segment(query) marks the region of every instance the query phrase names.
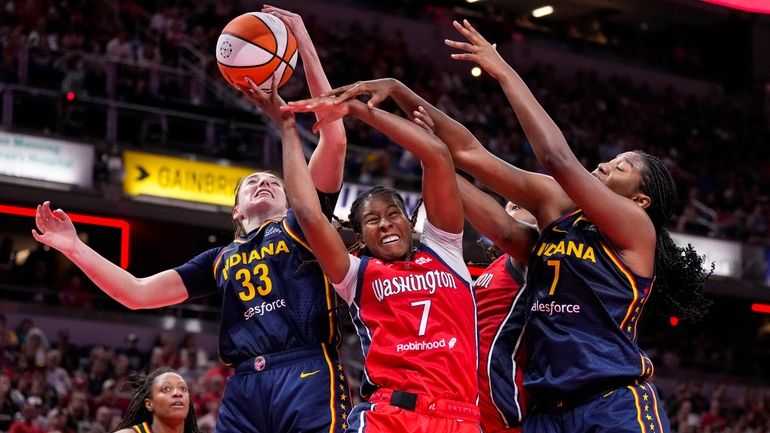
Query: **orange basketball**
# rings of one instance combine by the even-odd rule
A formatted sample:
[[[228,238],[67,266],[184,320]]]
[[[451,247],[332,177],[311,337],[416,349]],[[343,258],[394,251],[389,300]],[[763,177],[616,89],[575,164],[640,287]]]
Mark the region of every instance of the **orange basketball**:
[[[252,12],[238,16],[227,24],[217,41],[216,50],[216,57],[219,69],[226,80],[235,87],[248,86],[245,77],[251,78],[262,90],[269,91],[273,74],[279,77],[278,87],[282,86],[291,76],[297,63],[298,51],[295,37],[280,19],[272,15],[259,12]]]

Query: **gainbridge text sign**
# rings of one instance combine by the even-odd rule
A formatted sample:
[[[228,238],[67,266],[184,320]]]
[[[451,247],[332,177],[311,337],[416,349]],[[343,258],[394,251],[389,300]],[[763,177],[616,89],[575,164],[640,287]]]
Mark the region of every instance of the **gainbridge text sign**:
[[[124,190],[126,194],[133,196],[145,195],[227,206],[232,206],[234,197],[234,189],[241,178],[254,172],[256,170],[242,167],[225,166],[206,162],[192,161],[184,159],[132,151],[124,151]]]

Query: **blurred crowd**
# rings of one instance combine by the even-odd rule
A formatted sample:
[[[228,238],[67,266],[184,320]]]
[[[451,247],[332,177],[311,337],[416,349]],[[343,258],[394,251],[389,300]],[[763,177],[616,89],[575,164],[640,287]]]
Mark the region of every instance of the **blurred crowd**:
[[[146,373],[161,366],[175,367],[190,386],[190,394],[202,432],[213,432],[225,380],[233,371],[219,362],[197,344],[195,334],[187,334],[177,343],[166,333],[159,333],[148,350],[141,350],[148,346],[132,333],[125,335],[122,346],[110,347],[99,345],[75,345],[67,329],[41,329],[30,319],[23,319],[16,323],[7,323],[5,315],[0,314],[0,432],[25,433],[29,432],[88,433],[111,432],[123,415],[130,399],[133,373]],[[672,433],[770,433],[770,388],[728,376],[715,380],[660,380],[661,396],[672,423]],[[353,353],[360,349],[354,337],[343,343],[341,352],[349,372],[352,392],[357,395],[360,373],[360,355]],[[656,360],[657,369],[669,377],[683,377],[693,370],[672,369],[661,361]]]
[[[202,432],[213,432],[225,379],[232,373],[230,368],[212,359],[208,353],[197,345],[195,334],[188,334],[178,343],[171,340],[168,334],[159,334],[148,351],[141,350],[138,336],[128,333],[121,347],[107,347],[100,345],[78,346],[72,343],[68,330],[42,330],[29,319],[24,319],[13,326],[6,323],[6,317],[0,313],[0,432],[23,433],[49,432],[66,433],[100,433],[113,432],[129,404],[132,388],[132,374],[149,372],[161,366],[168,366],[176,369],[190,387],[190,393]]]
[[[770,221],[768,129],[759,97],[746,94],[695,97],[670,88],[660,92],[622,77],[603,78],[588,70],[564,78],[553,64],[518,71],[560,127],[588,169],[622,151],[640,148],[665,159],[678,180],[681,207],[670,228],[680,231],[761,243],[770,242]],[[207,56],[224,24],[239,12],[233,1],[175,2],[123,1],[119,2],[2,0],[0,4],[0,42],[3,52],[0,81],[15,83],[23,75],[28,85],[80,92],[153,105],[181,107],[198,112],[222,113],[221,102],[198,98],[184,89],[183,76],[166,75],[160,81],[149,78],[153,66],[178,68],[186,56],[198,49]],[[333,86],[379,77],[397,77],[469,128],[487,147],[502,158],[527,170],[540,169],[512,111],[496,83],[484,75],[480,78],[463,77],[434,65],[428,57],[411,55],[406,36],[397,31],[388,33],[353,22],[346,28],[327,29],[312,16],[304,18]],[[407,189],[416,188],[421,168],[418,161],[379,133],[356,122],[348,122],[348,136],[353,149],[348,157],[347,178],[355,182],[388,184]],[[231,155],[249,147],[240,142],[249,138],[225,133],[219,146],[225,150],[209,149],[213,156]],[[107,179],[104,170],[120,171],[114,161],[120,147],[100,146],[98,180]],[[308,96],[301,70],[281,91],[286,100]],[[121,71],[112,82],[104,69],[88,63],[86,54],[120,62]],[[28,69],[20,72],[18,64],[23,47],[30,47]],[[209,81],[223,82],[213,62],[207,62]],[[311,118],[301,119],[309,127]],[[239,110],[232,106],[228,116]]]

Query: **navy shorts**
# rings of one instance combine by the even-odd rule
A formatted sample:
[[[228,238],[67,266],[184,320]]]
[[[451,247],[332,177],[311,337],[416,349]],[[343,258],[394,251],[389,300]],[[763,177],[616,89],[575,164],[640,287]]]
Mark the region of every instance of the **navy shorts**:
[[[319,345],[253,358],[238,365],[234,376],[228,378],[218,416],[215,433],[340,433],[347,427],[347,415],[350,410],[350,398],[343,368],[338,359],[335,349]]]
[[[578,433],[582,432],[603,433],[670,433],[669,421],[661,405],[657,391],[651,383],[645,382],[637,385],[622,387],[598,396],[574,408],[563,410],[539,410],[535,405],[524,419],[523,433]]]

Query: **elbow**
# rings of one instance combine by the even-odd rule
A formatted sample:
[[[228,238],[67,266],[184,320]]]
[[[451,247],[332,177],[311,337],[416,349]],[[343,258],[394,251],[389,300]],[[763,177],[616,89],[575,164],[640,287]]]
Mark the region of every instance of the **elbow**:
[[[547,146],[539,156],[538,160],[545,170],[550,173],[556,173],[576,158],[572,153],[567,143],[562,139],[563,145],[557,146]]]

